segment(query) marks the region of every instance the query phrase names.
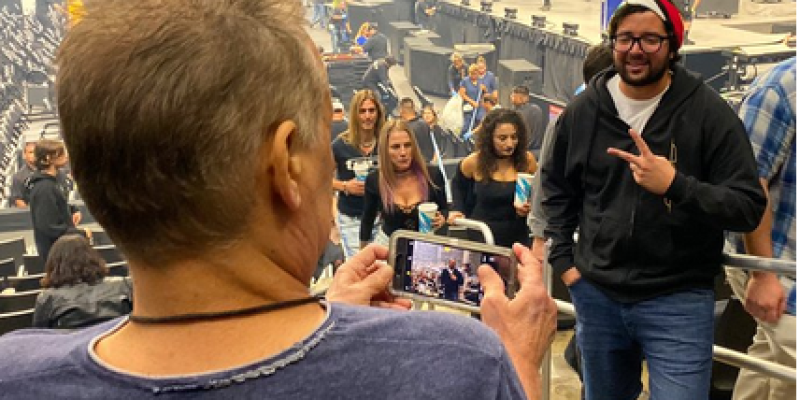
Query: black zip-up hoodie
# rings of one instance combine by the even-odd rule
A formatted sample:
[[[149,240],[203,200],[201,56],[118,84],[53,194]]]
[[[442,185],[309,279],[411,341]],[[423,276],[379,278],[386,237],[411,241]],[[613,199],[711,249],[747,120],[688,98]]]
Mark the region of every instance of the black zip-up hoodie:
[[[712,288],[714,276],[720,273],[724,230],[747,232],[756,228],[765,209],[766,197],[759,183],[753,152],[743,125],[730,107],[699,78],[679,66],[673,72],[671,85],[642,132],[642,137],[653,153],[673,160],[678,173],[663,197],[650,193],[635,182],[627,162],[605,152],[612,146],[634,154],[640,153],[628,132],[629,126],[620,119],[607,87],[607,81],[617,73],[612,68],[597,75],[582,94],[571,103],[558,121],[552,156],[542,168],[543,205],[548,221],[545,235],[553,240],[549,260],[558,276],[575,265],[583,277],[614,299],[621,302],[635,302],[690,288]],[[581,230],[577,245],[572,240],[577,226]]]
[[[66,198],[65,190],[55,177],[37,170],[26,182],[26,186],[30,191],[30,208],[35,241],[38,253],[44,262],[48,257],[50,249],[57,239],[63,235],[75,229],[72,219],[72,212]]]

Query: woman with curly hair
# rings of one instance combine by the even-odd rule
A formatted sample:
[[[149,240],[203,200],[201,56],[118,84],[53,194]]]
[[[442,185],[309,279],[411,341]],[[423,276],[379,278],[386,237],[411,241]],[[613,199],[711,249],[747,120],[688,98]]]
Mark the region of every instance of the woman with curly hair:
[[[457,168],[452,187],[454,204],[450,213],[449,221],[465,217],[484,222],[490,227],[497,245],[509,247],[515,242],[528,245],[530,241],[526,218],[530,210],[530,203],[520,206],[514,206],[514,196],[517,173],[536,173],[537,163],[534,155],[526,150],[527,130],[521,117],[516,111],[505,109],[489,111],[477,133],[476,150],[462,161]]]
[[[34,327],[47,328],[78,328],[91,325],[130,313],[132,306],[131,284],[129,278],[107,277],[108,269],[100,255],[89,243],[88,239],[78,234],[69,234],[58,239],[53,246],[45,267],[45,275],[40,282],[45,289],[37,298],[33,320]]]

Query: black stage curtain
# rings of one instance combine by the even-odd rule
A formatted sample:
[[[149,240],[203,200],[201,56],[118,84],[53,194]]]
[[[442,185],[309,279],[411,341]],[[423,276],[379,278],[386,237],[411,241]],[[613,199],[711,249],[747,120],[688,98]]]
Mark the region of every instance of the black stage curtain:
[[[529,26],[517,21],[493,16],[455,4],[440,2],[436,17],[436,31],[442,38],[442,45],[449,46],[459,43],[499,43],[499,60],[525,59],[542,68],[544,79],[543,95],[555,99],[566,102],[572,98],[575,90],[582,82],[582,64],[586,49],[592,44],[584,38],[565,36],[559,33]],[[494,40],[499,37],[499,41]]]

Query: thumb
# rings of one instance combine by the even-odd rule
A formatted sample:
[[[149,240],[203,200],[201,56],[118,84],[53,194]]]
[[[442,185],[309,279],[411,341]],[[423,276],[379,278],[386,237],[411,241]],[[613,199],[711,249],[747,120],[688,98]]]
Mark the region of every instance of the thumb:
[[[484,264],[478,268],[478,277],[480,282],[484,289],[484,297],[501,296],[505,296],[505,291],[503,281],[494,269],[488,265]]]
[[[366,276],[360,284],[370,289],[377,293],[387,288],[391,282],[394,274],[394,270],[384,262],[376,262],[373,266],[375,271]]]

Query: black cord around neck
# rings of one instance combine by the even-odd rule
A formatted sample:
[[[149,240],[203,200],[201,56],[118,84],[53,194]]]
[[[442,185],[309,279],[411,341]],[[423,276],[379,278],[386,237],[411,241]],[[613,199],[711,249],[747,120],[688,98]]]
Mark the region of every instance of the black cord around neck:
[[[299,306],[315,302],[319,302],[322,298],[321,296],[312,296],[303,298],[279,302],[270,303],[258,306],[241,309],[218,312],[196,313],[157,317],[129,315],[128,320],[135,323],[148,324],[182,323],[221,319],[270,312]]]

